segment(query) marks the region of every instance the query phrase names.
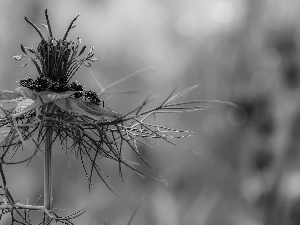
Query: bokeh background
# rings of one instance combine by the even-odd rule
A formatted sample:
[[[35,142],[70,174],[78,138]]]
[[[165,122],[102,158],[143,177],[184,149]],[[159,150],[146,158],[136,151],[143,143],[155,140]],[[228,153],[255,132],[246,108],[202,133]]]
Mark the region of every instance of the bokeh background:
[[[151,147],[139,146],[140,151],[153,167],[154,172],[141,164],[138,168],[164,178],[168,182],[160,182],[147,178],[143,178],[128,169],[123,170],[124,182],[119,178],[117,164],[108,160],[101,163],[101,167],[109,177],[108,182],[117,195],[112,193],[99,179],[94,180],[94,188],[89,193],[84,171],[74,155],[66,154],[58,146],[54,155],[54,207],[68,210],[59,213],[66,216],[88,206],[88,212],[75,220],[76,224],[94,225],[98,224],[117,225],[126,224],[144,195],[146,195],[131,225],[300,225],[300,157],[299,153],[300,119],[300,50],[300,2],[295,0],[88,0],[1,0],[0,12],[0,90],[14,90],[17,86],[17,80],[27,76],[36,77],[36,71],[32,65],[20,69],[19,64],[10,57],[21,53],[20,44],[35,46],[39,43],[39,37],[30,25],[25,22],[24,15],[40,27],[45,22],[44,9],[48,8],[54,36],[60,37],[73,17],[80,13],[76,28],[70,32],[70,38],[81,37],[83,44],[94,45],[96,55],[101,59],[90,68],[82,68],[74,78],[93,90],[100,90],[99,84],[106,86],[128,75],[138,71],[139,75],[131,78],[113,88],[114,94],[105,100],[112,109],[125,113],[139,104],[150,94],[156,97],[153,103],[162,101],[177,85],[178,91],[195,84],[200,85],[184,99],[225,100],[238,104],[236,108],[212,103],[209,111],[170,116],[169,120],[179,128],[195,131],[196,136],[181,140],[177,143],[197,151],[200,156],[164,143]],[[43,161],[40,154],[28,165],[7,167],[8,182],[14,196],[22,203],[42,203],[39,197],[42,193]],[[135,159],[134,154],[124,148],[124,157]],[[8,224],[9,218],[4,216],[0,224]],[[136,94],[119,94],[123,91],[136,91]]]

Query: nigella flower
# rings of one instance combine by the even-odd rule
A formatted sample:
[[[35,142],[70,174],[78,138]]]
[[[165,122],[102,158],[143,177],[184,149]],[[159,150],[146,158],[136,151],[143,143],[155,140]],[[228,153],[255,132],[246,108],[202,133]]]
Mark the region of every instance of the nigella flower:
[[[1,134],[6,134],[0,143],[0,176],[2,180],[3,198],[0,208],[12,214],[13,223],[28,224],[28,210],[39,210],[44,212],[45,224],[50,224],[51,220],[68,224],[74,224],[69,220],[79,215],[85,210],[64,218],[57,216],[53,210],[51,184],[51,158],[52,146],[56,144],[61,145],[63,150],[75,154],[81,163],[91,188],[92,180],[94,173],[110,188],[105,179],[106,175],[99,166],[100,161],[104,159],[112,160],[118,163],[119,173],[122,178],[122,167],[127,167],[142,175],[149,176],[136,168],[137,164],[123,158],[122,150],[128,148],[141,159],[140,160],[149,166],[137,149],[138,144],[149,145],[155,143],[152,139],[161,139],[176,146],[181,147],[171,141],[171,139],[192,136],[192,132],[172,128],[168,125],[151,124],[149,118],[160,113],[180,113],[207,109],[207,106],[201,106],[205,101],[198,100],[178,102],[177,100],[198,86],[195,85],[177,93],[173,92],[160,104],[154,108],[144,109],[150,99],[144,100],[139,106],[127,113],[121,114],[110,109],[98,95],[93,91],[86,89],[84,85],[70,80],[81,66],[91,66],[91,63],[98,60],[94,55],[92,46],[85,57],[82,56],[87,46],[80,47],[79,37],[75,42],[66,40],[70,31],[74,27],[74,23],[78,16],[73,19],[61,39],[54,38],[46,9],[45,13],[47,25],[44,25],[47,35],[46,37],[36,25],[26,18],[25,19],[37,32],[42,39],[37,48],[20,45],[24,54],[12,57],[18,61],[26,58],[33,63],[39,75],[34,79],[30,77],[19,80],[19,86],[13,91],[0,91],[0,109],[1,115],[0,122]],[[8,189],[3,168],[7,166],[30,161],[39,151],[43,151],[45,162],[44,206],[26,206],[15,201]],[[25,147],[27,142],[31,142],[36,147],[29,157],[22,160],[16,161],[19,150]],[[6,102],[16,102],[14,107],[5,107]],[[16,213],[21,218],[22,222],[15,220]],[[19,211],[24,209],[24,215]],[[90,164],[89,171],[86,164]]]
[[[47,91],[58,92],[73,91],[77,91],[75,97],[85,97],[94,103],[99,105],[101,101],[97,96],[95,92],[84,90],[83,85],[75,81],[75,82],[70,83],[71,79],[81,66],[91,67],[91,63],[100,59],[94,56],[94,46],[91,46],[89,51],[85,57],[80,58],[86,49],[86,45],[80,48],[81,40],[78,36],[77,41],[68,41],[67,38],[71,29],[75,27],[74,23],[79,15],[74,18],[61,38],[57,39],[53,37],[52,30],[49,19],[48,14],[46,9],[45,13],[47,25],[43,25],[46,29],[47,33],[47,37],[45,37],[41,30],[33,23],[25,17],[25,19],[37,32],[42,39],[37,48],[25,46],[21,44],[21,49],[24,55],[13,56],[14,59],[21,60],[25,57],[34,64],[38,72],[38,77],[34,80],[31,78],[23,79],[19,81],[20,85],[36,92]],[[27,66],[27,62],[22,65]]]

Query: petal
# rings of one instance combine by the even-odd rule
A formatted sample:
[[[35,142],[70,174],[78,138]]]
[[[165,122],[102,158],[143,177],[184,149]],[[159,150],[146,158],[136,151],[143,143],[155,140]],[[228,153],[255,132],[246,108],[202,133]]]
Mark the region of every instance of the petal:
[[[58,99],[53,102],[60,108],[65,111],[71,112],[74,113],[81,115],[84,115],[89,116],[89,114],[81,108],[78,105],[74,99],[68,98],[61,98],[63,99]]]
[[[29,99],[36,100],[37,98],[37,94],[38,92],[31,91],[31,90],[25,87],[17,87],[15,90],[15,92],[17,92],[21,94],[26,98],[31,98]]]
[[[19,101],[20,98],[23,98],[23,95],[21,93],[14,91],[1,90],[0,93],[0,101],[5,102],[15,102]]]
[[[38,96],[39,96],[43,104],[50,103],[48,102],[52,102],[58,99],[62,99],[67,98],[76,93],[78,91],[68,91],[60,93],[53,92],[47,91],[43,91],[45,92],[38,92]]]
[[[33,100],[37,100],[37,98],[40,98],[43,104],[45,104],[51,102],[52,102],[57,99],[70,97],[72,95],[78,91],[70,91],[59,93],[48,91],[36,92],[29,89],[25,87],[18,87],[15,91],[20,93],[27,98],[29,98]]]
[[[105,117],[117,118],[117,117],[121,116],[120,114],[116,113],[109,109],[98,105],[95,105],[92,103],[79,100],[70,98],[64,98],[62,99],[58,99],[54,101],[55,104],[63,110],[81,115],[84,115],[97,120],[101,119]]]
[[[35,103],[35,101],[29,98],[27,98],[18,103],[14,110],[13,111],[14,113],[18,113],[23,111],[27,108],[31,106],[31,105]]]
[[[90,102],[88,102],[77,100],[77,104],[83,109],[90,114],[97,117],[109,117],[116,118],[121,116],[122,115],[113,111],[107,107],[103,107],[99,105],[96,105]]]

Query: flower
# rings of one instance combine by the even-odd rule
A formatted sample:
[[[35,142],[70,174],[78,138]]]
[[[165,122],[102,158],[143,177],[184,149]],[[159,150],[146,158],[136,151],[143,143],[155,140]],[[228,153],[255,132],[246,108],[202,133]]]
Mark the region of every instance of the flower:
[[[85,86],[76,81],[70,83],[71,79],[81,66],[85,66],[90,67],[91,63],[100,59],[94,56],[94,46],[91,46],[87,55],[82,58],[78,58],[86,51],[86,45],[80,48],[81,39],[79,38],[75,41],[68,41],[67,37],[71,29],[75,27],[74,23],[79,15],[74,18],[68,27],[62,38],[57,39],[53,37],[52,30],[46,8],[45,13],[47,24],[45,26],[47,33],[47,39],[36,25],[25,17],[25,19],[37,32],[42,39],[37,48],[25,46],[21,44],[21,49],[24,55],[17,55],[12,57],[16,60],[21,60],[26,57],[34,64],[38,72],[38,76],[35,80],[29,77],[25,79],[21,79],[19,82],[20,85],[36,92],[47,91],[58,92],[73,91],[77,91],[74,97],[78,99],[82,97],[89,100],[95,104],[100,105],[101,101],[95,92],[83,89]],[[26,66],[27,62],[23,65]]]
[[[76,72],[82,65],[90,67],[92,62],[99,60],[99,58],[95,57],[93,51],[95,46],[91,46],[88,55],[81,59],[77,58],[82,55],[86,49],[86,45],[81,48],[80,49],[81,39],[78,37],[76,41],[67,41],[67,37],[71,29],[75,27],[74,23],[79,15],[74,18],[68,27],[64,34],[62,38],[57,39],[53,37],[52,30],[49,19],[48,14],[46,8],[45,13],[47,25],[43,25],[46,29],[48,38],[46,39],[40,29],[32,22],[25,17],[25,19],[37,32],[41,38],[41,42],[39,44],[37,48],[30,47],[21,45],[21,49],[25,55],[23,56],[14,56],[15,60],[20,60],[25,56],[29,58],[34,64],[39,74],[40,78],[43,78],[47,80],[47,82],[53,82],[53,91],[59,91],[57,92],[65,91],[67,85],[70,80]],[[35,56],[33,57],[29,56],[27,50]]]
[[[208,106],[201,106],[200,104],[209,102],[200,100],[177,102],[178,99],[197,87],[197,84],[177,93],[173,90],[169,96],[159,105],[150,109],[144,109],[150,98],[145,99],[140,106],[125,114],[115,112],[105,105],[103,100],[93,91],[85,89],[84,85],[76,81],[71,82],[72,78],[81,66],[91,66],[91,63],[98,60],[94,55],[92,45],[86,57],[78,58],[84,53],[86,46],[81,47],[79,37],[75,42],[67,40],[68,33],[74,26],[77,16],[73,19],[61,39],[54,38],[46,9],[45,13],[47,24],[43,26],[47,29],[47,39],[36,25],[26,18],[25,19],[37,32],[42,39],[37,48],[20,45],[24,55],[12,56],[16,60],[22,60],[27,57],[35,66],[39,74],[36,79],[28,77],[19,81],[19,86],[13,91],[0,90],[0,128],[6,129],[0,134],[7,133],[0,142],[0,176],[3,184],[0,188],[3,192],[3,201],[0,205],[2,209],[11,209],[0,214],[0,218],[5,213],[11,212],[12,218],[12,224],[19,223],[13,215],[18,215],[22,220],[21,224],[28,224],[27,213],[31,210],[40,210],[44,212],[45,223],[51,219],[61,223],[72,224],[71,220],[83,213],[85,209],[66,217],[58,217],[52,208],[51,183],[51,158],[52,144],[59,143],[66,152],[74,152],[81,163],[91,188],[92,180],[95,174],[112,190],[106,180],[106,176],[99,165],[101,160],[109,159],[118,163],[120,176],[122,177],[122,167],[127,167],[140,174],[151,177],[136,168],[138,164],[127,160],[123,158],[123,149],[125,145],[136,154],[142,162],[150,166],[137,149],[138,144],[148,145],[155,143],[152,139],[161,139],[180,148],[197,153],[192,150],[185,148],[174,143],[169,139],[187,137],[192,136],[193,132],[171,128],[169,125],[160,125],[149,122],[149,118],[161,113],[177,113],[201,110],[206,110]],[[29,162],[41,150],[44,154],[44,167],[45,173],[44,182],[44,206],[37,206],[23,205],[15,201],[8,190],[5,174],[3,168],[8,165]],[[25,141],[31,141],[35,148],[33,154],[26,158],[17,162],[19,150],[26,146]],[[8,102],[15,102],[16,106],[9,108],[3,106]],[[19,213],[20,209],[24,210],[23,214]],[[87,164],[91,165],[87,171]],[[152,177],[161,181],[161,178]]]
[[[27,58],[34,64],[38,72],[38,77],[35,79],[28,77],[19,81],[20,86],[14,92],[8,91],[0,91],[0,102],[13,101],[18,104],[12,109],[0,108],[4,116],[0,121],[0,127],[9,127],[11,135],[7,135],[1,143],[0,147],[6,146],[23,147],[26,140],[32,140],[36,146],[36,152],[45,142],[45,136],[49,125],[54,136],[53,143],[58,139],[67,151],[71,149],[77,151],[76,155],[80,158],[90,184],[94,171],[106,183],[103,177],[103,173],[98,166],[98,158],[106,158],[119,162],[120,172],[122,164],[145,176],[122,156],[122,149],[126,144],[143,162],[147,164],[146,160],[141,156],[137,149],[137,143],[147,144],[143,141],[152,143],[151,138],[159,138],[173,144],[169,139],[190,136],[192,132],[173,129],[167,126],[148,123],[147,120],[153,115],[160,113],[167,113],[198,110],[205,109],[205,107],[187,107],[189,103],[194,104],[199,102],[171,103],[175,100],[195,88],[194,86],[176,94],[172,93],[161,105],[149,110],[143,110],[148,103],[148,99],[142,102],[141,106],[124,115],[114,111],[104,105],[104,101],[93,91],[85,89],[83,85],[76,81],[72,82],[70,80],[81,66],[91,66],[91,63],[98,60],[94,55],[92,45],[86,57],[78,59],[85,52],[86,46],[81,47],[79,37],[75,42],[66,40],[69,32],[73,27],[78,15],[73,19],[61,39],[54,38],[46,9],[45,14],[47,25],[43,25],[47,32],[47,38],[35,24],[26,18],[25,19],[37,32],[42,39],[37,48],[21,45],[21,49],[24,55],[12,56],[16,60]],[[85,161],[90,161],[92,168],[89,174],[86,170]]]

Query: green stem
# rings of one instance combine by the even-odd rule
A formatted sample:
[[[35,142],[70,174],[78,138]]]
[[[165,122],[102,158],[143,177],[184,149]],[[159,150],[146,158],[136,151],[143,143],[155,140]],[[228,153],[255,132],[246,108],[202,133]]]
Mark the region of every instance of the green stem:
[[[52,161],[52,130],[51,123],[50,125],[48,121],[47,123],[46,132],[45,144],[44,163],[44,205],[45,209],[51,212],[53,208],[52,197],[52,171],[51,167]],[[46,213],[45,215],[45,223],[46,225],[50,224],[51,219]]]

